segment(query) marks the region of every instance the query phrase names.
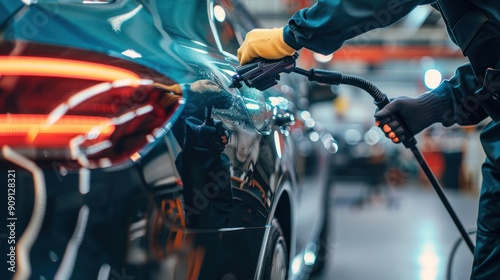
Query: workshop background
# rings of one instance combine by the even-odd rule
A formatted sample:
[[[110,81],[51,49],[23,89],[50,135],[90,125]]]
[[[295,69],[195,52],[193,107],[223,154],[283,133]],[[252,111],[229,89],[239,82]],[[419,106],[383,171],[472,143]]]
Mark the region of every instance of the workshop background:
[[[461,240],[459,233],[435,192],[410,152],[401,145],[395,145],[383,139],[373,126],[375,107],[370,96],[359,89],[347,86],[331,87],[336,96],[335,100],[312,105],[310,111],[313,117],[327,127],[339,142],[339,151],[335,156],[332,172],[336,174],[331,196],[335,196],[335,203],[330,207],[333,230],[327,245],[328,249],[329,264],[325,272],[313,279],[357,280],[362,279],[415,279],[424,280],[447,279],[468,279],[473,256]],[[313,67],[334,70],[361,76],[371,81],[391,98],[401,95],[415,96],[434,88],[444,79],[451,77],[457,67],[468,62],[459,49],[450,41],[439,12],[428,5],[416,8],[412,13],[390,27],[371,31],[346,42],[343,47],[332,55],[326,56],[301,49],[298,63],[305,68]],[[477,210],[477,202],[481,178],[480,169],[484,156],[479,140],[479,132],[485,123],[475,126],[466,127],[454,126],[447,128],[437,124],[425,130],[417,136],[418,147],[445,190],[446,194],[466,229],[470,230],[473,241]],[[301,0],[247,0],[246,4],[265,28],[282,27],[296,10],[312,5],[315,1]],[[382,23],[389,15],[382,13],[373,17]]]

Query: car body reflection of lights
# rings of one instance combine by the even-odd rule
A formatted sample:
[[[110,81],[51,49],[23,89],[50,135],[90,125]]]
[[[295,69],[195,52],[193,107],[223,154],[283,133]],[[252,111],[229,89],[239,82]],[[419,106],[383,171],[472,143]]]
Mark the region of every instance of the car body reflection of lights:
[[[111,83],[102,83],[90,87],[75,94],[68,99],[67,103],[69,107],[71,109],[75,107],[85,101],[95,96],[106,92],[113,88]]]
[[[281,158],[282,156],[282,154],[280,140],[278,131],[274,131],[274,138],[276,150],[278,158]]]
[[[268,98],[271,103],[272,106],[276,106],[284,104],[286,104],[286,102],[287,102],[285,98],[281,97],[270,97]]]
[[[257,104],[254,104],[248,103],[245,105],[247,109],[252,110],[259,110],[260,108],[261,107]]]
[[[98,84],[87,88],[75,94],[69,98],[66,102],[62,103],[50,112],[47,119],[49,124],[52,124],[58,121],[62,116],[66,114],[68,110],[72,109],[80,104],[85,101],[97,95],[105,93],[112,88],[116,88],[120,87],[131,86],[135,87],[139,85],[145,85],[152,84],[152,80],[118,80],[110,84],[107,82]]]
[[[108,158],[102,158],[97,162],[99,162],[98,166],[102,168],[112,167],[112,163],[110,159]]]
[[[113,124],[118,125],[120,125],[130,121],[130,120],[134,119],[136,115],[134,111],[130,112],[128,112],[119,116],[119,117],[112,118],[112,120]]]
[[[88,147],[86,150],[86,154],[88,155],[92,155],[100,152],[112,147],[113,145],[111,141],[103,141]]]
[[[313,265],[316,261],[316,256],[315,251],[316,253],[317,246],[316,244],[311,242],[312,243],[308,243],[304,253],[303,259],[305,265],[309,266]]]
[[[231,76],[235,75],[237,73],[228,69],[223,69],[221,70]]]
[[[302,256],[299,254],[294,258],[292,262],[291,269],[292,274],[297,274],[299,271],[301,267],[302,263]]]
[[[121,54],[134,59],[135,58],[141,58],[142,56],[141,54],[131,49],[128,49],[124,51]]]
[[[208,53],[207,51],[192,47],[184,46],[182,47],[184,47],[195,51],[202,54],[208,54]]]
[[[314,264],[316,259],[316,255],[312,252],[309,251],[304,254],[304,262],[306,265],[310,265]]]
[[[111,0],[103,1],[104,0],[99,1],[93,0],[83,0],[82,3],[85,4],[92,4],[99,5],[108,4],[112,1]],[[35,2],[37,1],[32,1]],[[24,0],[23,2],[25,2]]]
[[[116,16],[109,18],[108,21],[115,32],[119,32],[121,31],[121,27],[124,22],[130,19],[136,15],[143,8],[142,4],[141,4],[137,6],[137,7],[130,11],[126,13]]]
[[[190,41],[198,45],[206,47],[208,46],[204,43],[199,41],[193,40]]]
[[[149,143],[153,143],[155,141],[155,137],[153,135],[149,134],[145,136],[147,137],[146,138],[148,142]]]
[[[219,5],[215,5],[213,9],[215,19],[220,22],[223,22],[225,20],[226,16],[225,10]]]
[[[88,132],[86,137],[90,140],[94,140],[98,138],[100,134],[102,129],[100,128],[102,127],[95,127],[93,128]]]
[[[161,128],[158,128],[153,131],[153,136],[155,139],[158,138],[162,137],[164,134],[165,132],[166,131]]]
[[[136,113],[138,116],[146,114],[153,111],[153,109],[154,109],[152,105],[146,105],[141,107],[136,110]]]

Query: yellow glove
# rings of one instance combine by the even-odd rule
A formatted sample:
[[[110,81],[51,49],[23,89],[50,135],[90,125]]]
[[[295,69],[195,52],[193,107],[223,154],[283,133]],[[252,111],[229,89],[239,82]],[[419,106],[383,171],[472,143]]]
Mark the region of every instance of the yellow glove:
[[[260,57],[268,59],[279,59],[286,56],[290,56],[294,54],[295,50],[283,41],[283,26],[282,28],[266,29],[255,29],[249,32],[240,48],[238,49],[237,53],[240,64],[244,64],[249,62],[255,58]]]

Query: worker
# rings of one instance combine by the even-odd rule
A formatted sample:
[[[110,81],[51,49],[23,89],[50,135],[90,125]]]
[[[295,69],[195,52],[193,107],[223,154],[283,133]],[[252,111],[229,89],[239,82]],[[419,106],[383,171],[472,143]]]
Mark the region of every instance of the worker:
[[[292,54],[303,47],[322,54],[329,54],[339,49],[346,40],[374,29],[389,26],[403,17],[419,5],[430,4],[441,13],[450,37],[468,59],[469,63],[457,68],[455,75],[451,78],[442,82],[436,89],[415,97],[398,97],[383,109],[375,113],[375,118],[386,135],[396,143],[403,141],[405,132],[415,135],[434,123],[440,123],[446,127],[454,124],[465,125],[477,124],[489,116],[493,119],[483,130],[480,137],[486,156],[486,160],[482,167],[483,180],[481,190],[477,223],[477,235],[471,279],[500,279],[500,123],[495,122],[500,119],[500,97],[500,69],[500,36],[500,1],[439,0],[435,2],[418,0],[319,0],[314,5],[296,12],[284,27],[269,29],[254,29],[247,34],[245,40],[238,51],[238,59],[242,65],[258,57],[270,59],[278,59]],[[398,112],[407,127],[407,132],[392,116]]]

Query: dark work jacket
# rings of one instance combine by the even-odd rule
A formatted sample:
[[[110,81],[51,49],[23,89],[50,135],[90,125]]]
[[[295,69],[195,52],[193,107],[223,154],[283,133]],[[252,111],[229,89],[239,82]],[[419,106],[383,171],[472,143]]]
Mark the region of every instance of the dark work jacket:
[[[316,4],[309,8],[303,9],[293,15],[284,29],[284,41],[290,46],[297,50],[305,48],[324,54],[332,53],[341,47],[344,41],[374,29],[389,26],[402,18],[419,5],[431,4],[441,12],[445,21],[450,38],[456,44],[468,55],[466,49],[479,28],[489,19],[496,22],[500,22],[500,0],[479,0],[470,2],[463,0],[441,0],[437,2],[426,0],[319,0]],[[427,95],[426,104],[433,110],[444,113],[442,124],[447,126],[457,123],[463,125],[476,124],[488,116],[480,106],[470,106],[471,100],[475,99],[474,93],[482,87],[484,72],[476,76],[470,63],[458,68],[453,77],[445,81]]]

